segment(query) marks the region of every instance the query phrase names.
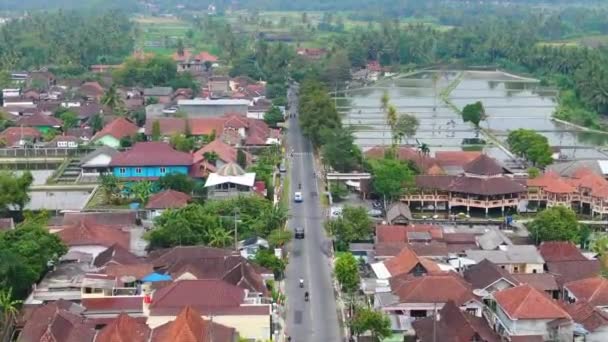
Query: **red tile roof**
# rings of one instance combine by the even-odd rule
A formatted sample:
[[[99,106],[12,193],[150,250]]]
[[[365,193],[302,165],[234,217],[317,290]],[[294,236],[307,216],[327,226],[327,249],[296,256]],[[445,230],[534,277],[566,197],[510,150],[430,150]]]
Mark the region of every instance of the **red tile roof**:
[[[125,118],[119,117],[109,123],[91,139],[96,140],[108,135],[109,135],[117,139],[121,139],[125,137],[131,137],[138,133],[139,127]]]
[[[440,166],[455,166],[464,167],[468,163],[474,160],[479,157],[482,153],[478,151],[436,151],[435,154],[435,159]]]
[[[221,280],[182,280],[175,282],[168,286],[160,289],[154,292],[150,306],[151,313],[165,315],[169,312],[176,314],[184,307],[190,305],[205,314],[217,312],[231,311],[238,312],[244,302],[245,294],[245,290]]]
[[[491,176],[503,174],[503,168],[498,164],[496,160],[484,154],[482,154],[464,166],[464,171],[471,174],[486,176]]]
[[[600,274],[601,266],[599,260],[586,260],[584,261],[572,261],[550,262],[546,262],[546,266],[549,272],[555,275],[558,285],[562,286],[566,283],[591,277],[596,276]]]
[[[434,262],[428,259],[419,257],[409,245],[400,250],[402,251],[394,257],[384,261],[384,265],[391,275],[394,276],[401,274],[408,274],[414,270],[417,265],[421,265],[425,269],[427,273],[437,272],[441,271],[438,265]]]
[[[545,261],[546,262],[574,261],[584,261],[588,260],[581,252],[572,242],[564,241],[548,241],[542,243],[538,248],[540,253]]]
[[[598,276],[566,283],[564,286],[576,299],[585,301],[595,306],[608,306],[608,280],[600,276]]]
[[[141,263],[140,258],[133,254],[127,249],[123,247],[118,244],[114,244],[104,251],[98,254],[94,261],[94,265],[97,267],[101,267],[111,265],[124,265],[137,264]]]
[[[237,163],[237,148],[231,146],[227,144],[219,139],[216,139],[203,147],[194,153],[194,163],[204,160],[204,154],[207,152],[214,152],[218,155],[218,159],[226,163]],[[252,161],[253,157],[248,151],[244,151],[248,165]]]
[[[188,153],[178,151],[174,149],[168,144],[161,142],[138,142],[130,149],[113,156],[110,166],[114,167],[121,166],[188,166],[192,165],[192,156]]]
[[[154,272],[153,265],[148,263],[141,263],[137,264],[122,265],[114,264],[106,266],[100,271],[105,274],[113,277],[121,281],[122,276],[131,276],[137,279],[141,279],[150,274]]]
[[[217,62],[219,58],[215,56],[206,51],[202,51],[197,54],[193,54],[191,50],[185,49],[181,55],[177,51],[172,54],[173,61],[182,62],[190,60],[194,60],[203,62],[207,61],[212,62]]]
[[[36,129],[31,127],[9,127],[0,133],[0,138],[6,139],[7,146],[11,147],[15,145],[22,139],[38,139],[42,136],[40,132]]]
[[[121,313],[114,321],[100,330],[95,339],[95,342],[148,342],[150,334],[150,328],[144,323],[140,323],[135,319],[124,313]]]
[[[421,342],[433,342],[437,341],[452,342],[459,342],[480,340],[486,342],[497,342],[501,341],[500,337],[495,333],[484,318],[474,316],[462,310],[452,301],[448,301],[439,312],[438,318],[432,317],[428,317],[412,322],[412,326],[415,330],[417,339]]]
[[[86,82],[80,86],[79,91],[82,94],[86,96],[95,97],[101,97],[104,93],[104,88],[97,82]]]
[[[95,335],[94,329],[86,325],[83,317],[68,311],[67,302],[53,303],[46,304],[35,309],[27,321],[19,337],[19,341],[26,342],[56,341],[67,342],[92,342]]]
[[[407,242],[407,234],[410,232],[428,232],[433,240],[439,240],[443,239],[443,232],[440,226],[424,224],[415,224],[413,225],[404,226],[396,225],[380,225],[376,226],[376,241],[382,243]]]
[[[86,308],[86,311],[91,312],[117,312],[117,313],[126,311],[133,312],[141,312],[143,309],[143,296],[114,296],[112,297],[86,298],[81,299],[81,305]]]
[[[155,194],[151,196],[146,205],[146,209],[157,209],[180,208],[185,206],[193,199],[190,195],[177,191],[169,189]]]
[[[576,188],[567,182],[562,178],[558,175],[552,172],[548,172],[536,178],[527,180],[527,185],[533,187],[541,187],[544,191],[557,194],[563,194],[572,193],[576,192]]]
[[[147,120],[146,122],[145,129],[146,135],[152,135],[154,122],[159,122],[160,131],[162,136],[170,136],[176,134],[183,134],[186,130],[186,120],[188,120],[189,128],[192,135],[196,136],[205,135],[209,135],[214,132],[219,136],[222,132],[225,118],[221,117],[214,117],[210,118],[192,118],[188,119],[178,118],[162,118]]]
[[[542,292],[529,285],[525,284],[516,287],[503,290],[495,293],[494,297],[496,301],[505,312],[511,319],[551,319],[570,318],[570,316],[559,306],[557,302],[552,299]]]
[[[34,127],[38,126],[42,126],[61,127],[62,121],[56,118],[51,115],[48,115],[38,112],[32,115],[24,116],[20,117],[15,123],[16,126]]]
[[[83,219],[81,222],[71,226],[67,226],[57,232],[57,233],[64,243],[69,246],[96,245],[106,246],[109,247],[115,244],[117,244],[126,249],[129,249],[130,245],[130,235],[128,232],[112,227],[100,225]]]
[[[420,277],[416,277],[406,274],[394,277],[389,280],[392,292],[399,297],[399,303],[446,303],[451,300],[460,305],[477,298],[473,295],[470,285],[455,273],[443,273],[441,274],[431,274]]]
[[[207,320],[201,319],[201,313],[190,306],[186,306],[181,311],[174,321],[169,322],[154,329],[152,336],[151,342],[164,342],[168,341],[175,342],[233,342],[236,338],[236,330],[232,328]]]
[[[599,308],[596,308],[584,301],[577,301],[576,303],[570,304],[562,303],[562,306],[568,313],[576,323],[583,325],[586,330],[590,332],[593,332],[602,327],[608,326],[608,314]]]

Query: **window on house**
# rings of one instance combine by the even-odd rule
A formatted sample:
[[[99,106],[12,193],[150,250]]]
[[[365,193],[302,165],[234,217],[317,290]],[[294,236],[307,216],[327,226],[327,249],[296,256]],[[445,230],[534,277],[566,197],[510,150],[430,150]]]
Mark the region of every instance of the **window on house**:
[[[427,310],[410,310],[410,317],[414,318],[415,319],[419,318],[423,318],[427,317]]]
[[[519,267],[515,266],[514,265],[514,269],[513,273],[519,273]]]
[[[142,169],[140,168],[136,168],[135,172],[137,173],[135,174],[141,174],[142,173]]]
[[[472,315],[476,315],[477,309],[473,308],[466,308],[466,312]]]
[[[165,167],[161,167],[160,169],[160,173],[163,174],[167,173],[166,172],[166,168]]]
[[[124,168],[120,168],[119,171],[119,173],[124,175],[125,173],[126,175],[126,169]]]

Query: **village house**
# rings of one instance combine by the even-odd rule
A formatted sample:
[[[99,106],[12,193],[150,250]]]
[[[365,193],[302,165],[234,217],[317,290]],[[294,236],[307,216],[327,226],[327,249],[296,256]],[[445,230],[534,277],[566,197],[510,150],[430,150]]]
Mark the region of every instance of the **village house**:
[[[62,121],[56,118],[51,115],[47,115],[40,112],[37,112],[28,116],[22,116],[15,122],[15,126],[30,127],[36,128],[42,135],[52,130],[59,130],[62,126]]]
[[[143,306],[144,315],[147,316],[147,324],[150,328],[154,329],[176,319],[183,307],[189,306],[198,311],[205,320],[213,316],[213,322],[236,329],[242,338],[258,340],[265,340],[271,338],[272,334],[271,304],[262,304],[257,296],[250,297],[248,291],[221,280],[179,280],[165,287],[156,290],[144,297]]]
[[[608,280],[600,276],[578,280],[567,283],[564,286],[564,300],[571,303],[575,303],[579,301],[585,302],[597,308],[608,311]]]
[[[25,146],[29,144],[34,144],[43,137],[39,130],[31,127],[9,127],[0,133],[0,142],[3,142],[6,147],[21,147]]]
[[[198,171],[204,174],[208,172],[215,172],[216,170],[229,163],[237,163],[238,149],[225,143],[220,139],[216,139],[195,152],[193,154],[193,162]],[[243,150],[245,157],[246,164],[249,165],[252,163],[253,157],[249,152]],[[212,153],[215,160],[210,161],[206,159]]]
[[[516,286],[520,283],[506,270],[500,267],[488,260],[485,259],[480,262],[467,268],[463,274],[464,279],[472,285],[473,289],[482,291],[486,294],[490,294],[509,288]]]
[[[577,301],[576,303],[568,304],[562,304],[562,306],[567,313],[571,316],[574,322],[574,341],[597,342],[608,341],[608,314],[606,311],[597,308],[583,301]]]
[[[512,245],[510,246],[502,246],[497,250],[467,250],[465,253],[467,258],[472,260],[478,263],[486,259],[513,274],[516,273],[544,273],[544,260],[534,245]]]
[[[315,48],[299,48],[295,51],[297,55],[309,60],[319,60],[323,58],[327,55],[327,51],[325,49]]]
[[[494,332],[485,319],[471,314],[462,310],[452,301],[448,301],[437,314],[436,317],[431,316],[414,321],[411,325],[415,331],[416,341],[423,342],[451,341],[468,342],[501,342],[500,337]]]
[[[99,103],[105,91],[103,87],[97,82],[85,82],[78,88],[78,92],[86,101]]]
[[[134,136],[139,132],[139,127],[127,119],[122,117],[118,117],[103,127],[104,128],[95,134],[91,141],[96,144],[108,146],[113,148],[117,148],[121,147],[121,139]]]
[[[121,180],[156,180],[165,175],[173,173],[188,174],[192,165],[192,158],[191,154],[175,150],[168,144],[161,142],[138,142],[131,149],[121,152],[113,156],[109,166],[112,170],[112,173]]]
[[[389,259],[371,264],[372,269],[378,279],[387,279],[402,274],[409,274],[415,276],[422,276],[431,273],[441,272],[440,267],[433,261],[427,258],[420,257],[415,253],[411,247],[405,245],[397,255]]]
[[[150,99],[155,99],[161,104],[167,104],[172,101],[173,89],[170,87],[154,87],[152,88],[147,88],[143,90],[143,95],[146,102],[150,101]]]
[[[205,71],[209,71],[212,66],[217,64],[219,58],[205,51],[203,51],[197,54],[193,54],[191,50],[186,49],[181,53],[177,52],[173,53],[172,58],[177,64],[177,72],[189,72],[195,74],[199,74]]]
[[[80,163],[81,173],[79,179],[81,181],[96,181],[100,175],[111,172],[110,164],[113,157],[119,153],[116,149],[108,146],[100,146],[80,159]]]
[[[535,338],[539,341],[557,341],[561,342],[572,341],[573,331],[573,323],[569,314],[554,300],[544,293],[526,284],[502,290],[493,294],[494,299],[484,310],[484,315],[498,334],[512,340],[524,335],[530,339]]]
[[[502,167],[493,159],[483,154],[465,165],[463,173],[455,176],[451,175],[420,175],[415,178],[416,187],[420,191],[407,194],[402,197],[402,201],[407,202],[411,206],[413,202],[423,208],[427,204],[433,205],[436,209],[437,205],[446,206],[450,212],[455,208],[464,208],[468,214],[471,208],[483,209],[487,215],[490,209],[500,209],[503,214],[507,208],[518,208],[520,195],[527,193],[524,185],[508,176],[509,172]]]
[[[211,199],[220,199],[232,197],[246,196],[255,193],[255,173],[251,172],[245,172],[237,163],[228,163],[217,169],[216,172],[209,173],[205,183],[204,187],[208,189],[208,197]]]
[[[471,287],[457,273],[449,272],[444,272],[419,276],[404,273],[389,279],[390,290],[377,289],[374,298],[374,307],[389,316],[392,330],[402,332],[407,335],[414,335],[412,324],[415,320],[431,317],[447,303],[452,300],[458,308],[474,316],[481,317],[483,304],[473,293]]]
[[[159,192],[151,196],[146,204],[145,208],[148,212],[147,217],[149,219],[153,219],[161,215],[165,210],[170,209],[176,209],[184,207],[192,200],[191,196],[182,192],[177,191],[169,189],[164,191]]]
[[[184,112],[187,113],[188,117],[214,117],[223,116],[227,113],[234,113],[242,116],[246,116],[248,112],[248,108],[250,104],[250,100],[240,99],[203,99],[195,98],[197,99],[183,100],[178,100],[177,103],[179,109]]]

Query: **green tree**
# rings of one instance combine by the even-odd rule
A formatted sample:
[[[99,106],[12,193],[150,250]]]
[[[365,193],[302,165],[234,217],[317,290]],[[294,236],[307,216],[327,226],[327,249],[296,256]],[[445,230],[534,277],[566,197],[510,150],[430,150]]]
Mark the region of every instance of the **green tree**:
[[[282,278],[282,276],[286,267],[286,262],[280,258],[276,257],[273,251],[268,249],[261,249],[257,251],[253,261],[257,264],[265,268],[272,270],[276,278]]]
[[[335,105],[325,87],[316,81],[307,80],[303,82],[300,90],[299,113],[299,119],[303,134],[309,138],[313,145],[317,147],[324,144],[322,137],[324,132],[341,127],[341,121],[337,111]]]
[[[131,184],[129,190],[131,194],[141,205],[143,208],[147,202],[152,193],[153,188],[153,184],[149,181],[139,181]]]
[[[378,341],[390,337],[392,334],[390,319],[380,311],[378,311],[368,308],[362,308],[357,308],[357,309],[350,323],[351,330],[357,337],[367,332],[371,333],[373,339]]]
[[[213,247],[222,248],[230,246],[234,242],[234,238],[233,233],[221,227],[215,227],[207,232],[207,240],[209,245]]]
[[[134,138],[129,136],[124,136],[126,137],[121,138],[119,142],[121,148],[127,148],[132,147]]]
[[[193,192],[195,185],[195,181],[186,174],[178,173],[169,173],[159,178],[158,184],[161,189],[168,190],[173,190],[189,194]]]
[[[53,129],[50,129],[43,133],[43,140],[47,142],[49,142],[53,140],[57,135],[57,130]]]
[[[115,112],[124,110],[124,102],[119,92],[118,92],[116,83],[113,83],[104,94],[101,100],[101,104],[107,106]]]
[[[516,129],[518,130],[511,131],[508,136],[507,141],[512,152],[517,155],[531,162],[536,166],[543,167],[549,164],[553,161],[551,148],[546,137],[532,130],[524,129]]]
[[[532,179],[537,178],[540,174],[540,170],[538,168],[534,167],[531,167],[527,170],[529,178]]]
[[[209,164],[214,165],[215,165],[219,157],[219,155],[214,151],[208,151],[203,153],[204,160],[208,162]]]
[[[405,188],[409,186],[413,183],[414,173],[408,165],[399,160],[383,158],[385,159],[369,160],[372,171],[372,187],[376,193],[385,196],[388,201],[396,198],[404,192]]]
[[[152,97],[148,97],[145,101],[145,106],[157,104],[159,103],[159,99],[157,97],[151,96]]]
[[[334,271],[336,278],[341,285],[342,291],[352,293],[358,290],[360,281],[358,265],[358,262],[354,256],[350,253],[346,252],[343,252],[338,254],[335,262]]]
[[[347,54],[345,50],[339,50],[332,54],[328,61],[327,60],[327,65],[324,73],[327,79],[327,82],[336,86],[345,82],[351,79],[351,66],[350,61]]]
[[[105,173],[100,175],[100,189],[103,194],[104,201],[109,204],[116,203],[120,197],[122,189],[119,181],[117,177],[109,173]]]
[[[396,122],[393,133],[396,137],[400,143],[404,138],[410,139],[414,136],[419,126],[419,121],[415,115],[409,114],[400,114]]]
[[[268,241],[270,246],[275,247],[282,247],[292,240],[293,236],[292,232],[288,230],[284,229],[276,229],[272,231],[271,231],[269,235],[268,236]]]
[[[388,110],[390,99],[388,92],[385,90],[382,95],[380,101],[382,111],[385,112]]]
[[[486,119],[486,115],[484,105],[479,101],[472,104],[468,104],[463,108],[462,113],[462,117],[464,122],[472,122],[475,127],[479,127],[480,122]]]
[[[540,213],[533,221],[528,224],[528,228],[532,237],[539,243],[543,241],[571,241],[576,242],[579,236],[580,228],[576,215],[573,210],[562,206],[556,206],[548,208]]]
[[[161,136],[161,132],[160,123],[158,120],[155,120],[152,125],[152,131],[151,136],[153,141],[160,141]]]
[[[33,175],[28,171],[23,172],[20,176],[8,171],[0,171],[0,208],[6,211],[11,210],[23,211],[24,207],[30,200],[29,189],[33,182]]]
[[[195,140],[191,137],[187,137],[186,135],[182,134],[174,134],[170,139],[170,143],[176,150],[184,152],[191,152],[194,148]]]
[[[19,312],[19,308],[23,301],[21,300],[14,299],[12,292],[12,288],[4,289],[0,289],[0,308],[2,311],[2,326],[7,327],[10,323],[14,321]]]
[[[79,120],[77,115],[73,112],[69,111],[66,111],[60,115],[60,119],[62,120],[63,124],[62,126],[63,132],[66,132],[77,125]]]
[[[344,251],[348,250],[349,243],[360,240],[368,239],[371,236],[373,225],[371,220],[367,214],[367,210],[363,207],[358,207],[346,206],[342,209],[342,213],[341,217],[335,218],[325,222],[325,226],[330,235],[334,238],[336,249],[340,251]]]
[[[103,120],[101,116],[102,115],[96,114],[92,116],[90,120],[90,124],[93,131],[95,133],[99,131],[103,128]]]
[[[277,127],[277,124],[284,121],[284,117],[283,114],[279,108],[273,105],[264,115],[264,120],[269,126],[273,127]]]
[[[360,149],[355,143],[352,130],[341,128],[326,131],[323,140],[327,142],[322,147],[321,152],[324,164],[331,166],[336,172],[350,172],[358,169],[361,164],[362,158],[362,154]]]
[[[22,266],[21,271],[24,275],[19,275],[19,279],[25,280],[25,283],[15,283],[13,279],[3,279],[2,283],[12,287],[18,297],[25,296],[33,283],[39,279],[46,271],[50,264],[56,263],[60,256],[67,252],[67,248],[62,242],[58,235],[50,233],[45,226],[47,222],[41,222],[37,219],[26,219],[23,223],[19,224],[15,229],[7,231],[0,235],[0,250],[10,253],[14,256],[12,260],[20,262]],[[4,260],[3,263],[8,261]]]

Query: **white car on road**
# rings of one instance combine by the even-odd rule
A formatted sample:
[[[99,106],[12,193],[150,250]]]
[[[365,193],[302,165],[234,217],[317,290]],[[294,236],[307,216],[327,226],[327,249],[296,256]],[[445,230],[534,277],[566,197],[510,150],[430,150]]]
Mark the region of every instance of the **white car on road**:
[[[303,201],[303,197],[301,192],[295,192],[294,197],[294,201],[297,202],[301,202]]]

